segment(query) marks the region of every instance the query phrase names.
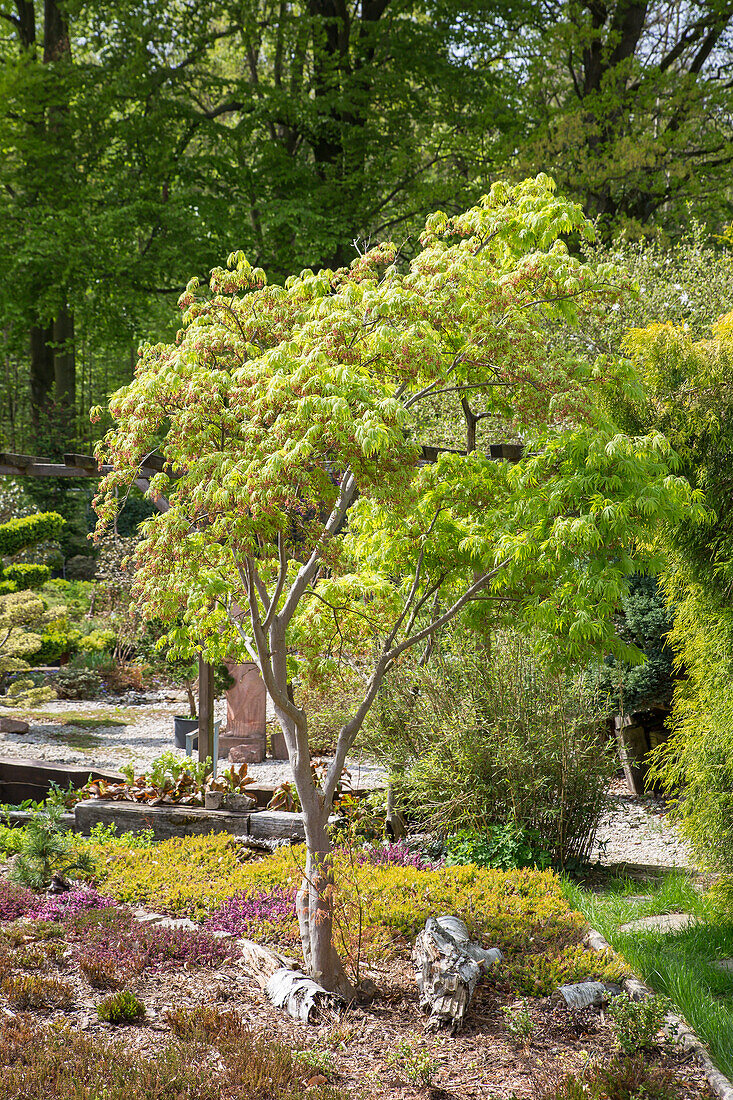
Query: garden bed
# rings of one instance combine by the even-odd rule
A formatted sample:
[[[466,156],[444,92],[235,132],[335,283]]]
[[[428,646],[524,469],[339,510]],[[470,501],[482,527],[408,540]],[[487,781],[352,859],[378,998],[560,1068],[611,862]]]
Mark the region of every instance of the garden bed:
[[[205,875],[217,862],[227,864],[234,848],[223,838],[193,838],[144,849],[109,849],[110,867],[99,889],[147,896],[161,910],[210,909],[202,931],[188,921],[168,921],[93,894],[38,902],[0,883],[0,910],[7,919],[18,914],[12,898],[30,906],[36,920],[4,920],[0,933],[0,1054],[5,1070],[0,1086],[0,1100],[32,1095],[89,1100],[102,1093],[111,1100],[154,1100],[186,1097],[279,1100],[342,1100],[359,1097],[382,1100],[430,1095],[435,1100],[486,1100],[490,1097],[554,1098],[565,1073],[588,1080],[590,1060],[628,1082],[649,1071],[658,1085],[654,1100],[709,1100],[704,1073],[668,1044],[645,1052],[646,1071],[638,1058],[622,1058],[608,1016],[596,1008],[572,1013],[553,988],[572,956],[577,974],[608,976],[610,963],[579,945],[583,922],[564,903],[554,875],[536,872],[484,872],[469,868],[436,870],[363,863],[362,891],[382,897],[382,907],[370,907],[362,973],[377,985],[379,993],[372,1005],[352,1005],[342,1019],[329,1018],[310,1028],[273,1009],[243,965],[235,940],[213,929],[240,919],[245,908],[216,896],[228,873],[230,889],[245,882],[285,886],[294,857],[284,854],[240,867],[227,866],[204,897]],[[487,945],[498,944],[506,952],[507,964],[480,985],[461,1034],[425,1034],[409,953],[413,930],[435,903],[451,901],[472,915]],[[144,1005],[145,1015],[137,1022],[115,1027],[100,1020],[97,1009],[120,985]],[[297,938],[292,917],[270,905],[271,922],[254,916],[245,930],[293,951]],[[154,891],[143,867],[163,863],[171,876],[190,866],[189,901],[176,904],[175,889]]]

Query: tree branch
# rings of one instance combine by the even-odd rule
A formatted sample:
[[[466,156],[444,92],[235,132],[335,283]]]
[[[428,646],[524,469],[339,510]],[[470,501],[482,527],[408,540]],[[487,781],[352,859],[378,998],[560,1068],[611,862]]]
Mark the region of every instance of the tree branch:
[[[282,610],[276,618],[284,628],[288,625],[301,599],[316,573],[324,543],[339,531],[356,495],[356,484],[352,472],[348,469],[343,475],[338,499],[325,525],[323,534],[307,561],[300,569],[288,593]]]

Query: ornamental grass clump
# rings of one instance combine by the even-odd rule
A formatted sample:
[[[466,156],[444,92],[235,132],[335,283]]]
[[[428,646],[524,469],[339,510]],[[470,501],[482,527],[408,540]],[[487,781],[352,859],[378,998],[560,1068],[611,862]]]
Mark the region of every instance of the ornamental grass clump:
[[[552,863],[560,867],[589,859],[598,823],[607,803],[608,785],[616,769],[616,758],[605,736],[605,703],[586,676],[560,671],[532,653],[530,637],[504,629],[491,638],[491,660],[474,634],[460,629],[443,638],[427,665],[403,662],[383,688],[371,716],[365,744],[390,768],[396,797],[425,828],[449,835],[464,829],[485,836],[484,863],[504,867]]]

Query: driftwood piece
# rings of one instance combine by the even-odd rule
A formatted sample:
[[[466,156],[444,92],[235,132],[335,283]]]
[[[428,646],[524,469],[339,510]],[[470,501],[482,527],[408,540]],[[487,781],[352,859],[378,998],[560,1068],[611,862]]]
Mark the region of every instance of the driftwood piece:
[[[245,966],[275,1006],[284,1008],[294,1018],[313,1025],[323,1014],[340,1014],[346,1007],[345,1001],[337,994],[329,992],[305,975],[293,961],[249,940],[239,940]]]
[[[412,953],[415,966],[421,1008],[429,1014],[428,1028],[434,1030],[444,1025],[449,1025],[454,1035],[463,1024],[466,1012],[480,977],[503,959],[499,949],[486,950],[470,940],[466,924],[454,916],[445,915],[438,918],[428,918],[424,930],[418,936]]]

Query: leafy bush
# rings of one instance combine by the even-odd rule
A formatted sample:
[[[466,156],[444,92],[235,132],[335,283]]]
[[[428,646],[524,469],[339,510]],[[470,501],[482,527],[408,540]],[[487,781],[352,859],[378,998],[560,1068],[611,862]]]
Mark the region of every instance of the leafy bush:
[[[53,683],[59,698],[81,700],[94,699],[99,693],[102,681],[98,673],[93,670],[79,668],[65,667],[54,675]]]
[[[115,632],[110,629],[96,629],[85,635],[79,641],[79,649],[85,653],[102,653],[111,652],[115,644],[116,638]]]
[[[628,994],[624,993],[612,999],[608,1009],[620,1047],[625,1054],[634,1054],[638,1051],[652,1047],[655,1043],[657,1035],[664,1021],[669,1005],[668,999],[657,995],[647,997],[639,1001],[633,1000]]]
[[[0,824],[0,854],[7,856],[11,856],[16,854],[21,850],[23,842],[23,829],[18,827],[7,827]]]
[[[534,1024],[525,1002],[517,1006],[503,1006],[502,1011],[507,1032],[514,1040],[524,1042],[530,1038],[534,1030]]]
[[[145,1016],[145,1006],[132,992],[123,990],[109,996],[100,1002],[97,1008],[97,1013],[100,1020],[114,1025],[137,1022]]]
[[[374,708],[368,743],[391,767],[395,786],[414,817],[449,831],[467,827],[479,831],[510,824],[528,836],[539,835],[553,860],[563,867],[571,860],[585,860],[591,851],[597,825],[606,804],[608,783],[617,766],[610,746],[604,742],[604,704],[585,679],[554,672],[530,654],[528,639],[506,631],[496,637],[489,661],[476,644],[459,633],[448,639],[442,651],[422,669],[403,665]]]
[[[551,856],[543,847],[543,841],[539,834],[519,827],[510,822],[502,826],[488,826],[482,833],[464,829],[447,838],[445,861],[446,866],[473,863],[479,866],[509,869],[535,866],[545,868],[551,864]]]
[[[3,568],[2,575],[4,579],[13,583],[16,591],[40,589],[50,578],[50,570],[46,565],[14,563]]]
[[[40,512],[25,517],[12,519],[0,525],[0,556],[12,556],[24,549],[40,542],[57,538],[65,522],[61,515],[53,512]]]

